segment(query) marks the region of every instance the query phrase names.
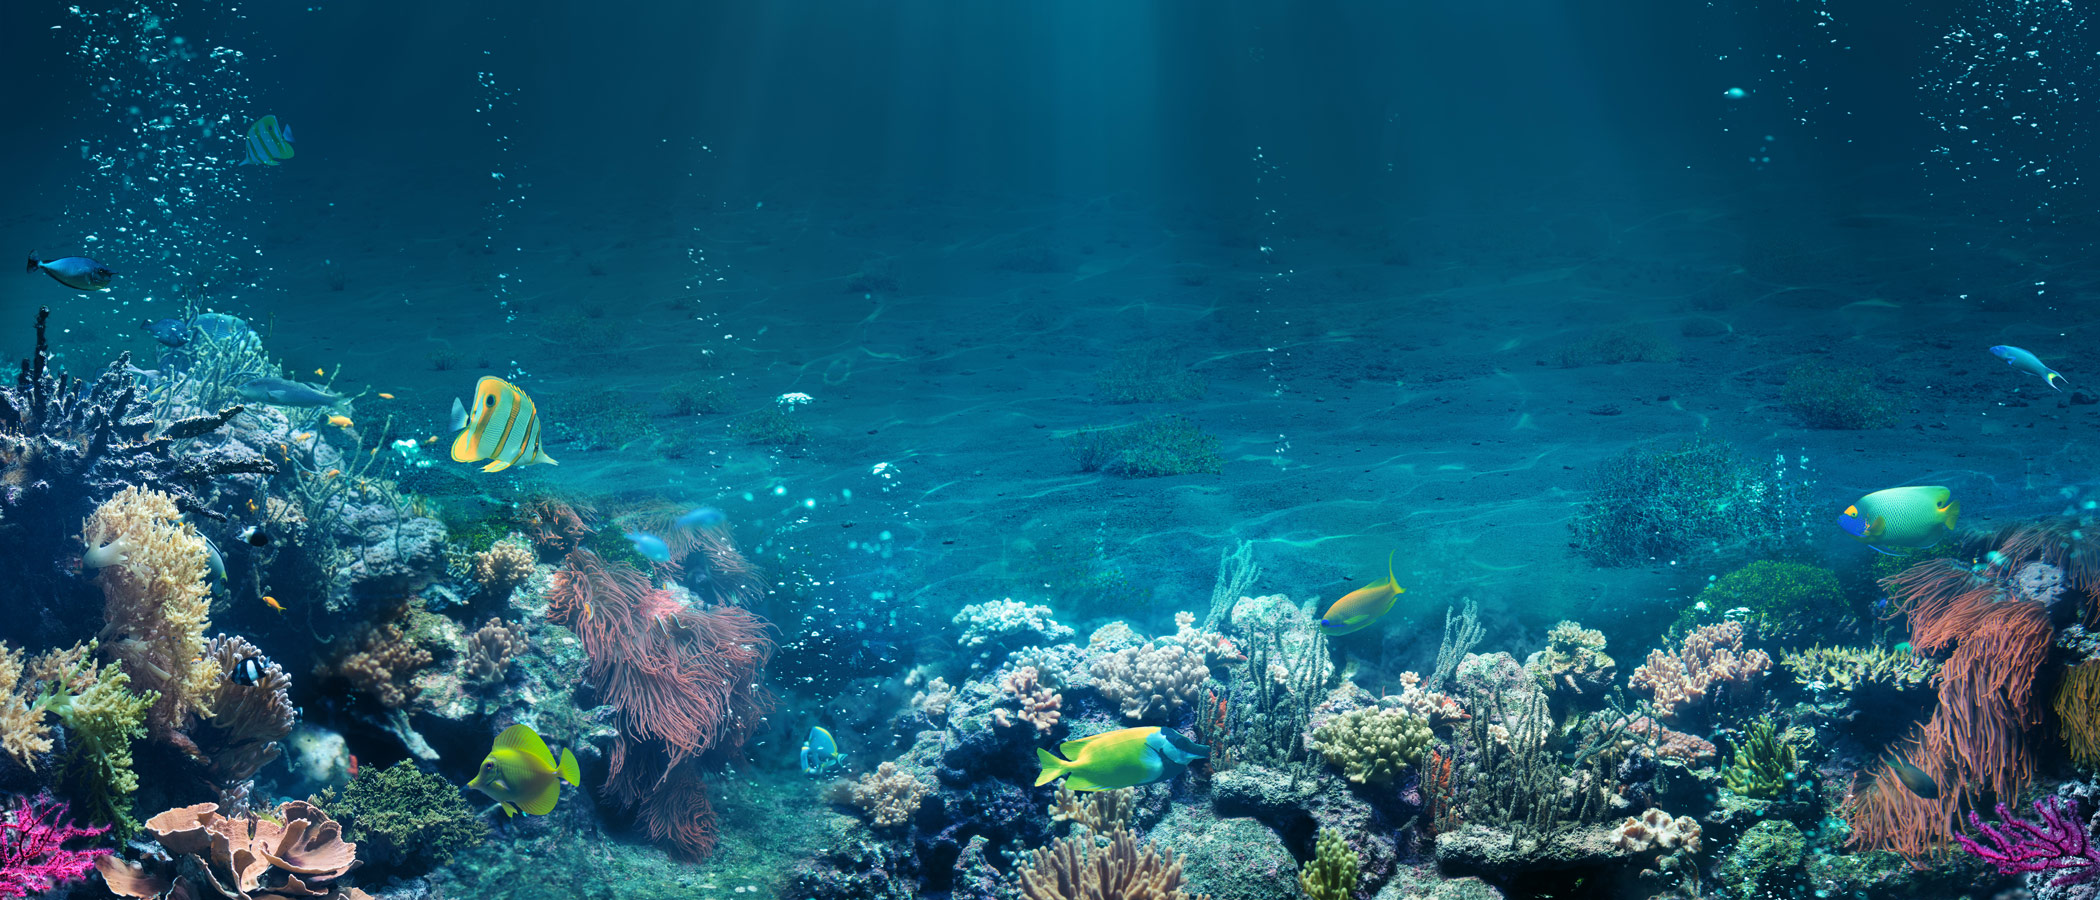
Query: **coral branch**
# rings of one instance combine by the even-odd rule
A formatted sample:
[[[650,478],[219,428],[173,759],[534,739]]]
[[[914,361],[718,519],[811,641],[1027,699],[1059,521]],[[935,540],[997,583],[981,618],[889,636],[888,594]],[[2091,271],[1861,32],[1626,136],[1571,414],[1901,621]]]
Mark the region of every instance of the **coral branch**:
[[[43,894],[59,885],[81,878],[108,850],[99,849],[77,850],[67,849],[63,844],[77,838],[101,836],[108,827],[80,828],[66,820],[67,806],[45,795],[34,798],[20,797],[9,821],[0,825],[0,897],[25,897]]]
[[[2076,807],[2053,795],[2035,801],[2033,807],[2039,818],[2038,822],[2017,818],[2003,802],[1995,806],[2001,822],[1995,825],[1983,822],[1973,811],[1968,814],[1969,821],[1989,845],[1957,833],[1953,838],[1969,853],[1995,866],[2001,875],[2047,872],[2064,872],[2050,882],[2058,887],[2091,881],[2100,874],[2100,852],[2093,847],[2085,824],[2075,821]]]

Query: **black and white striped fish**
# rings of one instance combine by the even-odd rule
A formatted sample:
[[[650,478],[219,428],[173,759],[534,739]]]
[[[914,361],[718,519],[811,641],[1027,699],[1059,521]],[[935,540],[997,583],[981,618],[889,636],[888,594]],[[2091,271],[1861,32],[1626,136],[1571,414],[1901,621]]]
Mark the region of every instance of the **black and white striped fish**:
[[[522,390],[496,377],[484,376],[479,380],[471,412],[465,404],[456,399],[452,411],[452,427],[459,432],[451,446],[451,458],[458,462],[474,462],[487,459],[492,461],[481,469],[486,472],[500,471],[514,465],[557,464],[555,460],[545,455],[541,446],[541,430],[534,403]]]

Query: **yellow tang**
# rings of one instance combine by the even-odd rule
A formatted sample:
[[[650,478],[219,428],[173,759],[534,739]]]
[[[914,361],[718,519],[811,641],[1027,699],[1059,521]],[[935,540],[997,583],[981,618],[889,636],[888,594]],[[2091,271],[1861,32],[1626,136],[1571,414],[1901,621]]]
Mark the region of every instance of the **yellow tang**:
[[[545,455],[541,447],[541,430],[534,403],[522,390],[496,377],[484,376],[478,382],[471,414],[462,402],[455,398],[451,427],[459,433],[451,445],[451,458],[458,462],[474,462],[485,459],[492,461],[481,469],[486,472],[500,471],[514,465],[557,464],[555,460]]]
[[[1389,611],[1398,597],[1406,590],[1399,586],[1391,568],[1392,554],[1388,553],[1388,581],[1356,589],[1336,601],[1317,624],[1321,631],[1331,636],[1348,634],[1366,628]]]
[[[521,811],[533,815],[546,815],[554,809],[560,793],[560,780],[574,785],[580,782],[579,764],[571,751],[564,747],[558,766],[547,744],[528,725],[514,724],[499,735],[477,774],[467,785],[499,801],[508,816]]]
[[[1066,786],[1075,791],[1103,791],[1159,782],[1178,776],[1190,762],[1209,755],[1211,748],[1194,742],[1171,729],[1155,727],[1139,727],[1118,730],[1065,742],[1058,748],[1068,759],[1062,759],[1038,747],[1037,752],[1041,768],[1035,784],[1040,787],[1062,775],[1067,776]]]

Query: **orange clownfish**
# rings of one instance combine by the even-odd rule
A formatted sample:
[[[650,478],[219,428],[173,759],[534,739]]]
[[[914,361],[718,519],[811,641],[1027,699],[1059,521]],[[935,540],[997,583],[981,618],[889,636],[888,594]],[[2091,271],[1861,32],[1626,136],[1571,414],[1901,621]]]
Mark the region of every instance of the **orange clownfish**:
[[[285,612],[287,608],[283,607],[273,596],[264,595],[261,599],[265,605],[281,613]]]
[[[1335,602],[1317,624],[1320,630],[1330,636],[1344,635],[1366,628],[1389,611],[1399,595],[1406,591],[1398,585],[1391,568],[1392,554],[1389,552],[1387,581],[1363,587],[1349,593]]]

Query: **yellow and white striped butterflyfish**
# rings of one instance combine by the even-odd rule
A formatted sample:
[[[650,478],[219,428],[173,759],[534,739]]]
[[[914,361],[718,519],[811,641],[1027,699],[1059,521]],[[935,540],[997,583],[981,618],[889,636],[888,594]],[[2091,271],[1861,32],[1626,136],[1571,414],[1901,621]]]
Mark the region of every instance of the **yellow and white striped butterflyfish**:
[[[294,157],[292,132],[288,126],[281,126],[274,115],[266,115],[252,124],[245,139],[245,155],[240,165],[254,165],[277,166],[280,160]]]
[[[484,376],[479,380],[471,410],[457,398],[453,404],[451,427],[458,432],[451,446],[451,458],[458,462],[492,461],[481,470],[488,472],[500,471],[515,465],[558,464],[542,451],[541,430],[533,401],[519,388],[493,376]]]

